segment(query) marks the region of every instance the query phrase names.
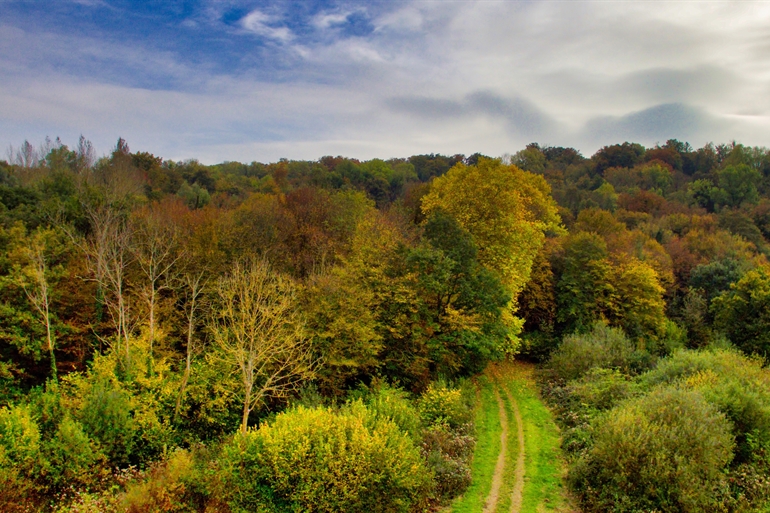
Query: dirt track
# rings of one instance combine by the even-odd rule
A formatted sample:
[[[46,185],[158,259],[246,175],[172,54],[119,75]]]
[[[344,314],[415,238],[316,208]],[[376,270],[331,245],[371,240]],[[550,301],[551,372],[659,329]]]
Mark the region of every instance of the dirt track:
[[[525,464],[525,443],[522,419],[517,401],[506,387],[500,386],[498,380],[494,379],[495,395],[499,408],[499,416],[502,428],[501,433],[501,448],[495,468],[490,492],[485,502],[484,513],[491,513],[496,511],[501,489],[503,483],[508,449],[509,421],[504,402],[500,395],[500,389],[504,392],[513,410],[517,433],[518,449],[513,488],[511,494],[511,502],[510,513],[519,513],[522,503],[522,495],[524,486]]]

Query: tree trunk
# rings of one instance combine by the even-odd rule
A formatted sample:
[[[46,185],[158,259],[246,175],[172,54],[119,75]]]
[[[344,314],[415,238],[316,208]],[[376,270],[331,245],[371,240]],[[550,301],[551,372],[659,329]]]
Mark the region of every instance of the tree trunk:
[[[245,434],[247,430],[248,424],[248,420],[251,409],[250,407],[251,397],[251,387],[247,386],[245,391],[244,398],[243,412],[241,426],[241,433]]]

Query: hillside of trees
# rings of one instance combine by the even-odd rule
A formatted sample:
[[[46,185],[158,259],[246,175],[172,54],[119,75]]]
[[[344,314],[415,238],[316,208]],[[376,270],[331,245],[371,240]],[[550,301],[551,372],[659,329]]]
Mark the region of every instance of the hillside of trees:
[[[449,503],[469,485],[474,442],[474,377],[493,361],[514,357],[539,363],[542,394],[561,426],[569,486],[584,511],[763,511],[770,501],[770,380],[766,364],[770,335],[770,150],[733,144],[695,148],[674,139],[651,148],[628,142],[604,147],[588,159],[573,148],[530,146],[507,157],[421,155],[385,161],[325,156],[316,161],[230,162],[207,166],[194,160],[175,162],[144,152],[132,152],[121,138],[110,155],[98,159],[84,137],[71,149],[58,140],[8,149],[8,161],[0,161],[0,511],[431,511]]]

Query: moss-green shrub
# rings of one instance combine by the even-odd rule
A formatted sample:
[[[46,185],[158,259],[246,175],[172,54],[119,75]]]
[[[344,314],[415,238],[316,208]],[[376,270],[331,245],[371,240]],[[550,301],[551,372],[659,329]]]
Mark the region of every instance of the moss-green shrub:
[[[630,378],[616,369],[593,368],[580,378],[569,382],[565,385],[554,387],[549,390],[549,400],[564,429],[562,436],[562,448],[570,454],[578,453],[590,445],[593,434],[592,420],[602,413],[614,407],[618,404],[640,393],[639,386]]]
[[[356,401],[336,412],[326,408],[309,409],[300,406],[277,415],[274,421],[246,434],[238,434],[225,448],[222,458],[224,481],[223,493],[234,511],[286,512],[291,511],[326,512],[346,511],[395,512],[413,511],[425,503],[429,494],[431,478],[416,447],[410,438],[388,419],[372,420],[373,415],[361,401]]]
[[[366,398],[366,404],[371,413],[373,421],[389,420],[395,423],[402,431],[406,433],[414,440],[419,440],[422,428],[421,419],[416,407],[409,399],[408,395],[405,391],[385,385],[381,385],[373,390]]]
[[[611,409],[619,403],[640,393],[638,385],[627,376],[615,369],[594,368],[579,379],[569,383],[574,401],[573,406],[585,408],[597,413]]]
[[[53,437],[45,443],[44,451],[48,465],[48,472],[44,477],[48,484],[57,490],[66,487],[83,487],[93,484],[99,480],[101,473],[98,468],[98,464],[103,462],[103,456],[85,433],[80,423],[66,415],[59,424]]]
[[[733,455],[733,441],[728,420],[698,392],[677,387],[657,388],[647,395],[630,401],[610,411],[597,422],[593,446],[578,460],[569,473],[570,485],[581,495],[585,512],[637,512],[648,511],[697,513],[722,510],[728,485],[725,470]]]
[[[770,372],[759,358],[748,357],[733,349],[716,349],[696,351],[680,351],[661,361],[656,368],[640,377],[641,385],[648,389],[664,384],[675,383],[701,392],[706,400],[712,404],[727,417],[731,424],[732,432],[736,442],[734,465],[758,461],[770,453]]]
[[[133,447],[136,428],[131,413],[130,395],[113,383],[106,381],[98,381],[90,386],[79,415],[79,419],[88,435],[98,442],[103,452],[113,464],[120,465],[128,463]]]
[[[580,377],[593,368],[604,368],[617,369],[627,374],[633,373],[651,366],[650,355],[644,351],[637,351],[634,345],[620,329],[611,327],[600,322],[595,324],[591,332],[584,334],[575,334],[566,336],[557,350],[552,354],[548,367],[555,378],[565,381],[573,380]]]

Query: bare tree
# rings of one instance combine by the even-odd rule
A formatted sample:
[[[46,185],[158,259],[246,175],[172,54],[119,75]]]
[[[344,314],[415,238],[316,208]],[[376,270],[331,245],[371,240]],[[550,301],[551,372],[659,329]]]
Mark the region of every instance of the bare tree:
[[[205,291],[206,283],[203,272],[195,274],[187,273],[183,277],[183,281],[185,289],[185,317],[187,322],[186,335],[186,350],[185,369],[176,404],[175,411],[175,415],[178,415],[191,374],[193,357],[198,351],[195,338],[195,333],[198,320],[198,311],[205,306],[202,295]]]
[[[24,169],[30,169],[38,166],[43,155],[26,139],[19,148],[14,148],[13,145],[9,145],[7,152],[9,163]]]
[[[222,357],[237,369],[241,377],[243,409],[240,431],[246,432],[249,414],[269,398],[284,398],[298,387],[305,379],[312,377],[314,365],[303,319],[297,309],[296,291],[293,282],[273,272],[265,260],[235,265],[230,275],[219,279],[217,286],[217,310],[210,320],[209,328]]]
[[[96,155],[92,143],[81,134],[76,151],[76,171],[82,173],[92,168],[96,161]]]
[[[130,229],[122,213],[108,204],[84,204],[84,209],[90,225],[90,234],[84,239],[70,230],[68,232],[73,242],[85,256],[87,267],[91,275],[88,279],[95,281],[97,285],[97,310],[106,309],[115,333],[114,348],[124,353],[126,369],[130,371],[131,361],[130,342],[135,322],[131,311],[126,281],[126,273],[131,260],[131,254],[129,250],[131,239]]]
[[[52,377],[55,382],[57,378],[57,369],[54,351],[55,345],[55,338],[52,327],[52,318],[50,310],[50,291],[48,279],[48,267],[45,254],[45,239],[43,233],[39,232],[30,238],[30,246],[24,249],[27,264],[22,271],[21,285],[29,302],[40,316],[40,321],[46,329],[46,345],[50,356]]]
[[[153,349],[156,336],[158,319],[157,318],[158,304],[162,291],[172,289],[175,267],[181,256],[178,246],[178,232],[173,225],[160,217],[150,209],[144,209],[134,218],[133,239],[131,250],[140,270],[144,282],[140,288],[140,295],[147,309],[148,321],[149,353],[148,370],[152,374],[153,358]]]

